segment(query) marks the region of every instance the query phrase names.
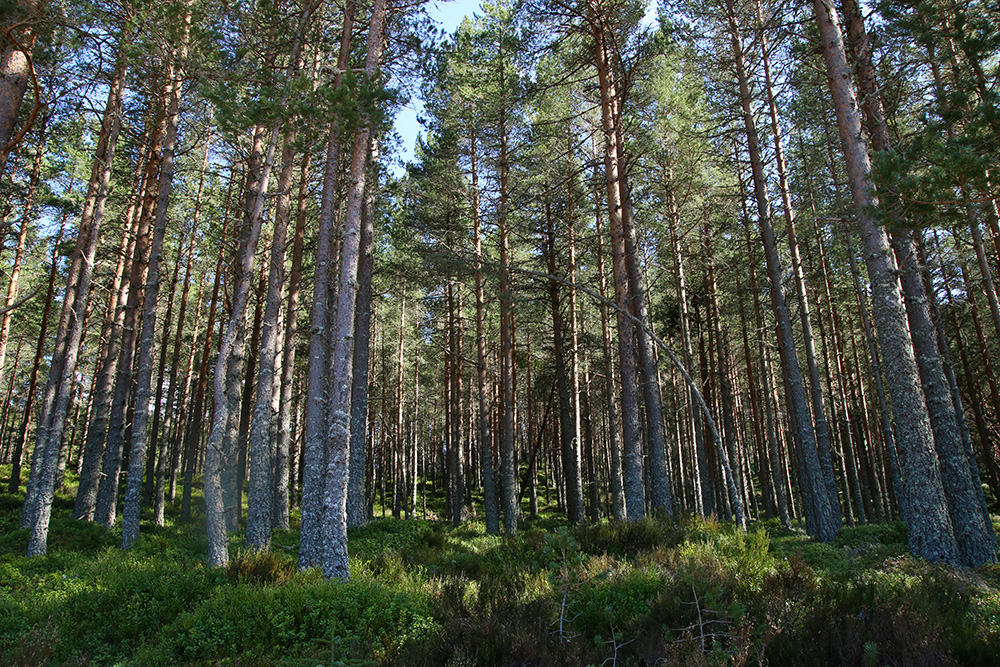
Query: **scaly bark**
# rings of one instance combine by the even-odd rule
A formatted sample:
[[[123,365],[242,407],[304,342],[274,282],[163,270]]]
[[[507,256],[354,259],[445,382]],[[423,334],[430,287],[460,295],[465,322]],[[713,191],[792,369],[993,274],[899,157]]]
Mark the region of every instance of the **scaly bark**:
[[[819,31],[853,201],[862,237],[874,304],[873,311],[895,418],[896,440],[899,449],[904,513],[909,529],[910,550],[916,555],[935,561],[958,562],[958,553],[933,442],[931,428],[907,325],[906,314],[897,285],[897,272],[885,229],[877,224],[870,210],[878,204],[871,180],[871,165],[844,45],[839,16],[828,0],[814,0],[814,12]]]

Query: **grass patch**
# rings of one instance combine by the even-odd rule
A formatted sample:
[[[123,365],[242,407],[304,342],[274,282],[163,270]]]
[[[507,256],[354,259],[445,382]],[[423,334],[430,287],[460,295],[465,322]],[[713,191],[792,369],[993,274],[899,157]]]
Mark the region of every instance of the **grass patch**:
[[[268,552],[244,551],[240,535],[232,537],[230,565],[217,571],[204,568],[206,545],[202,523],[180,524],[176,508],[168,508],[166,527],[143,526],[142,540],[129,552],[121,552],[119,532],[70,519],[71,497],[60,494],[53,513],[49,556],[26,559],[27,532],[18,529],[22,498],[0,493],[0,664],[25,665],[443,665],[658,665],[814,665],[837,664],[987,665],[1000,663],[1000,565],[969,571],[928,564],[906,554],[906,527],[901,523],[846,528],[829,544],[814,543],[802,531],[763,521],[745,532],[715,521],[649,519],[634,523],[573,526],[548,513],[524,522],[516,538],[488,534],[476,517],[456,528],[445,522],[379,519],[349,532],[352,582],[324,582],[316,570],[297,571],[298,530],[276,533]]]

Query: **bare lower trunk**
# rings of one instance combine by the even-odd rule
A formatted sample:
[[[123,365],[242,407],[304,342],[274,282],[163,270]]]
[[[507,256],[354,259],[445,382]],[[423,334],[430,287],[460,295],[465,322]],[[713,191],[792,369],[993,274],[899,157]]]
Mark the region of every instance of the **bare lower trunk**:
[[[907,325],[905,310],[897,286],[896,270],[885,230],[876,224],[869,209],[877,203],[871,183],[871,167],[843,43],[839,20],[835,9],[823,0],[814,0],[814,10],[818,26],[856,213],[860,226],[874,302],[873,312],[887,373],[887,382],[892,401],[900,459],[904,513],[910,529],[909,537],[910,547],[914,554],[933,560],[958,561],[957,548],[932,438],[931,428]]]
[[[362,214],[360,253],[358,272],[359,289],[357,297],[355,317],[355,344],[353,349],[351,404],[351,430],[347,510],[347,526],[360,526],[366,524],[370,515],[365,493],[367,461],[367,428],[369,372],[372,310],[373,234],[373,199],[370,195]]]
[[[365,192],[367,164],[370,151],[371,129],[367,118],[363,116],[354,136],[343,237],[340,255],[340,272],[336,319],[333,328],[331,375],[332,379],[329,413],[330,425],[330,453],[327,461],[323,486],[323,522],[325,533],[323,541],[322,568],[324,578],[349,579],[349,567],[347,557],[346,510],[350,433],[350,400],[354,339],[354,319],[356,303],[362,204]],[[371,12],[364,75],[372,82],[376,77],[383,47],[387,0],[376,0]]]
[[[139,538],[140,516],[142,501],[143,476],[148,441],[147,424],[150,414],[150,399],[155,347],[155,334],[161,265],[168,209],[172,190],[183,78],[181,71],[187,54],[187,39],[191,19],[189,7],[185,4],[179,45],[174,56],[175,65],[167,70],[168,89],[165,101],[166,111],[166,127],[161,164],[160,178],[142,315],[142,337],[139,343],[135,402],[127,481],[123,503],[122,548],[127,549],[134,545]]]
[[[334,292],[331,288],[331,268],[335,246],[337,195],[339,189],[340,149],[336,127],[331,127],[328,139],[317,236],[313,299],[310,312],[310,329],[307,388],[302,459],[301,535],[298,567],[302,569],[320,564],[322,557],[322,531],[323,475],[326,470],[329,432],[327,421],[328,396],[327,389],[329,366],[327,336],[331,317],[328,306]],[[347,1],[345,8],[337,70],[343,72],[346,67],[352,39],[355,2]],[[339,87],[342,75],[337,76],[334,86]]]
[[[30,527],[28,556],[45,555],[56,471],[65,421],[69,407],[89,296],[95,256],[100,237],[100,230],[111,177],[113,158],[120,127],[125,68],[123,61],[119,65],[109,91],[94,161],[90,185],[81,220],[79,237],[70,267],[68,283],[57,335],[57,348],[50,363],[50,374],[45,391],[43,408],[36,435],[35,484],[29,486],[22,518],[22,527]]]

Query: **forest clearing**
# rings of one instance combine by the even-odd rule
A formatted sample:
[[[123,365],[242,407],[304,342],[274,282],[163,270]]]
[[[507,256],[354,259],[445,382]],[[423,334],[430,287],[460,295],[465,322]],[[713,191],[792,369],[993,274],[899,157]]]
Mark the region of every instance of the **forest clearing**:
[[[477,4],[393,0],[0,0],[0,456],[0,654],[13,664],[963,665],[1000,663],[1000,583],[996,534],[1000,513],[1000,9],[995,2],[811,0],[483,0]]]

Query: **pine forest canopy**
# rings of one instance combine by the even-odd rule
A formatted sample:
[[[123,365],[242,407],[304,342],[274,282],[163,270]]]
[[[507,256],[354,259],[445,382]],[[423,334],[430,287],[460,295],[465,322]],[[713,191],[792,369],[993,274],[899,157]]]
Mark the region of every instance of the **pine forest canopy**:
[[[990,512],[1000,498],[1000,222],[1000,9],[995,2],[936,0],[886,1],[662,0],[651,26],[637,0],[494,0],[448,35],[435,28],[422,3],[379,0],[146,1],[4,0],[0,3],[0,265],[6,301],[0,310],[0,462],[11,465],[10,493],[25,492],[21,526],[29,531],[28,555],[46,554],[54,492],[76,483],[74,518],[120,528],[124,550],[175,504],[185,521],[204,510],[210,566],[228,562],[228,535],[243,530],[248,549],[268,550],[273,531],[300,525],[299,567],[320,567],[325,578],[348,579],[347,530],[380,512],[428,519],[427,495],[445,493],[444,521],[484,516],[487,532],[513,534],[545,495],[574,523],[712,515],[739,525],[770,518],[827,542],[844,526],[904,520],[914,555],[965,567],[997,562]],[[420,95],[424,133],[403,170],[392,120],[409,98]]]

